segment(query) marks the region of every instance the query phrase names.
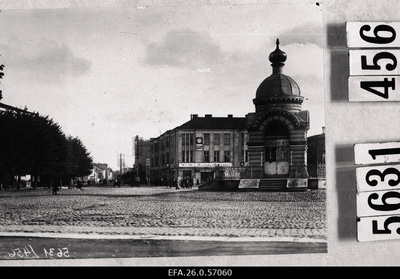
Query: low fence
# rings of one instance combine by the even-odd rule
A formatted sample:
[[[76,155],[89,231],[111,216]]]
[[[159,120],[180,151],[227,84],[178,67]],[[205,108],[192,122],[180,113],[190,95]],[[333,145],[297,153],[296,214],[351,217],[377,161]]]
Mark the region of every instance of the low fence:
[[[245,167],[215,167],[215,179],[219,180],[224,179],[234,179],[232,180],[239,179],[256,179],[264,177],[264,171],[263,167],[243,166]],[[326,168],[325,164],[319,163],[317,164],[311,164],[307,165],[307,169],[309,177],[316,178],[326,178]]]
[[[322,163],[318,163],[316,164],[308,164],[307,169],[310,177],[317,178],[325,178],[326,176],[326,165]]]

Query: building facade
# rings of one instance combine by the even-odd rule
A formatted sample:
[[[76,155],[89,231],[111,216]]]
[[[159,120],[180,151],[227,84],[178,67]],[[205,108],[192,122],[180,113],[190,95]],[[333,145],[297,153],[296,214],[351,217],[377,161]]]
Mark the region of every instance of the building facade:
[[[150,152],[150,141],[142,138],[137,135],[137,136],[134,137],[133,142],[133,152],[132,152],[135,159],[135,162],[133,170],[135,174],[135,179],[137,183],[146,184],[148,184],[148,182],[150,178],[150,173],[148,167],[148,162],[151,155]]]
[[[234,117],[231,114],[226,117],[215,117],[208,115],[201,117],[197,115],[191,115],[191,119],[182,125],[166,132],[159,137],[150,139],[150,176],[154,183],[162,183],[169,184],[171,179],[179,177],[184,178],[188,178],[195,184],[203,183],[215,178],[216,171],[220,171],[220,168],[228,168],[239,167],[247,164],[248,156],[246,141],[248,136],[246,126],[246,118],[242,117]]]
[[[326,174],[325,165],[326,162],[325,157],[325,133],[324,128],[322,134],[312,136],[308,138],[308,143],[307,160],[308,164],[307,164],[309,176],[313,178],[325,178]]]
[[[113,174],[112,169],[108,167],[108,164],[104,163],[94,163],[93,166],[91,173],[87,176],[83,177],[83,182],[91,183],[92,184],[103,183],[104,180],[108,181],[113,179]]]

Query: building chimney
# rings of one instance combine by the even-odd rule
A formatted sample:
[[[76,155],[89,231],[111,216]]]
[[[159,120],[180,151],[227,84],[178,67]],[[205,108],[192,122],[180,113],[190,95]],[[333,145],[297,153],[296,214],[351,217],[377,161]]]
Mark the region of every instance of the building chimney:
[[[233,116],[233,114],[228,114],[228,118],[232,118]]]
[[[210,118],[212,117],[212,114],[205,114],[205,117]]]
[[[199,115],[197,114],[191,114],[191,119],[193,119],[197,117]]]
[[[325,126],[322,126],[322,134],[325,134]]]

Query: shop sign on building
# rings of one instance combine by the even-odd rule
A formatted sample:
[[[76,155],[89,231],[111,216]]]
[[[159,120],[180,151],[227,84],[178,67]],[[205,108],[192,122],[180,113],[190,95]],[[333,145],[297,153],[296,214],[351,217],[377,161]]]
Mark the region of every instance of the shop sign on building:
[[[203,150],[203,138],[201,137],[196,137],[196,150]]]
[[[221,163],[214,163],[204,162],[202,163],[179,163],[179,167],[190,167],[207,168],[224,167],[232,167],[232,163],[231,162]]]

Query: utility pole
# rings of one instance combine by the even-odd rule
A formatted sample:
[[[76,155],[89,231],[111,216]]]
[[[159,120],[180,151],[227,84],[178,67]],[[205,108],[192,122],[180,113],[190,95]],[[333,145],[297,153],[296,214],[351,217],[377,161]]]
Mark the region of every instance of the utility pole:
[[[122,175],[122,155],[123,154],[119,153],[119,161],[120,171],[120,175]]]
[[[5,66],[2,64],[0,66],[0,79],[2,79],[4,75],[4,72],[3,71]],[[2,98],[2,90],[0,90],[0,101]]]
[[[136,139],[136,150],[135,155],[136,159],[135,157],[136,164],[137,168],[136,166],[137,177],[139,177],[139,138],[137,134]]]

